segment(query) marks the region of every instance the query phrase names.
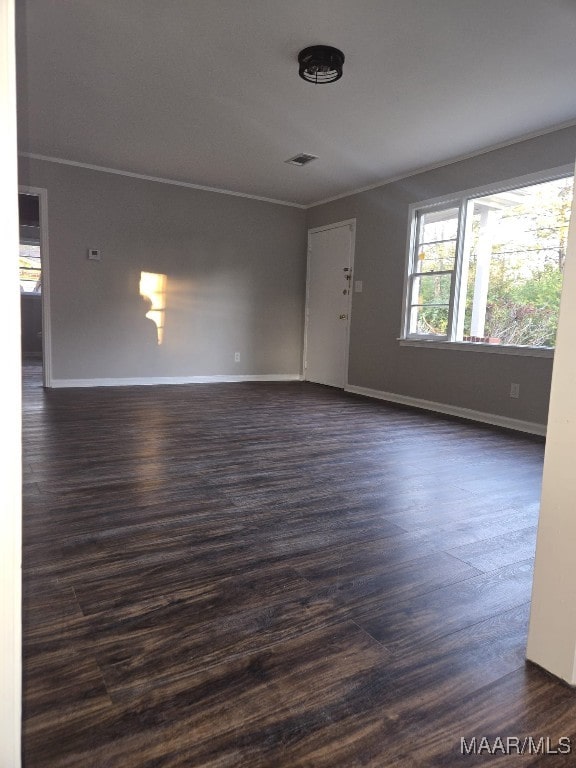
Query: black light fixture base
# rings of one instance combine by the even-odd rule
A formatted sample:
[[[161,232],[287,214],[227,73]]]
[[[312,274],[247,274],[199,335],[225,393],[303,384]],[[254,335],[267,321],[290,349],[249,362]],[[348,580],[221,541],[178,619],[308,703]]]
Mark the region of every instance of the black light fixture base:
[[[319,84],[335,82],[342,77],[342,69],[345,58],[343,53],[338,49],[330,46],[322,45],[316,45],[305,48],[298,54],[299,70],[299,74],[301,78],[308,82]]]

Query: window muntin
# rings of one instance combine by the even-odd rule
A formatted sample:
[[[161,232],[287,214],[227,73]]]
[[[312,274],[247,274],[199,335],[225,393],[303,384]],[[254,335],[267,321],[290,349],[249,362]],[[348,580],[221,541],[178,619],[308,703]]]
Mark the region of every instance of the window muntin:
[[[424,205],[415,208],[413,218],[404,330],[404,338],[485,343],[517,346],[552,347],[555,342],[574,177],[567,176],[482,195],[463,195],[444,204]]]

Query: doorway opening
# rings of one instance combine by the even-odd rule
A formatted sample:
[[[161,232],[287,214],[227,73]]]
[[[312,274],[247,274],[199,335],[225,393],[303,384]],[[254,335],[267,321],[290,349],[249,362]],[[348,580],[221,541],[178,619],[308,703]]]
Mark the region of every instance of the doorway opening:
[[[18,195],[19,225],[19,268],[21,319],[21,352],[23,369],[31,368],[37,372],[42,371],[43,384],[49,387],[49,334],[47,248],[46,211],[46,190],[21,188]]]

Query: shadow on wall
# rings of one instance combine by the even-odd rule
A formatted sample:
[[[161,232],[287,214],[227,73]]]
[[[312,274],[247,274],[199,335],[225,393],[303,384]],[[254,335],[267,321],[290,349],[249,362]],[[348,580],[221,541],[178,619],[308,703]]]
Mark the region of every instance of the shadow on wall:
[[[148,296],[140,295],[140,303],[144,315],[141,326],[144,343],[148,343],[156,345],[160,343],[159,333],[160,329],[150,316],[150,314],[153,310],[153,302]]]
[[[130,296],[122,299],[116,321],[108,316],[107,321],[109,333],[103,349],[99,332],[98,344],[104,353],[109,355],[108,362],[114,369],[113,375],[123,377],[146,376],[155,375],[160,364],[159,352],[163,337],[164,301],[164,291],[161,297],[151,290],[152,280],[141,284],[138,292],[134,291]],[[165,285],[166,275],[160,275],[164,280],[158,283],[161,287]]]
[[[121,354],[125,362],[139,360],[144,360],[158,348],[159,344],[158,329],[156,324],[147,314],[152,311],[152,300],[147,296],[135,293],[123,306],[121,325],[117,329],[117,335],[116,342],[117,348],[122,350]]]

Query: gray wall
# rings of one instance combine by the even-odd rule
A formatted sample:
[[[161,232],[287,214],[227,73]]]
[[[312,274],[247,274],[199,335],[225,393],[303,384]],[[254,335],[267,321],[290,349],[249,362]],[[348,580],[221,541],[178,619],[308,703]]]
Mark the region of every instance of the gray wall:
[[[309,209],[306,225],[311,228],[355,217],[357,221],[354,279],[363,280],[363,294],[353,294],[350,349],[349,384],[538,423],[546,424],[552,365],[552,359],[451,350],[427,349],[400,346],[397,339],[400,334],[409,204],[487,184],[574,163],[576,155],[576,128],[568,128],[430,171]],[[517,401],[509,397],[510,382],[519,382],[521,395]]]
[[[220,374],[298,374],[301,366],[305,288],[306,226],[310,228],[350,218],[357,218],[355,279],[364,280],[363,294],[353,294],[349,376],[349,384],[543,424],[546,420],[553,359],[399,346],[397,339],[400,330],[409,204],[575,162],[576,128],[568,128],[398,181],[304,211],[295,208],[22,158],[19,183],[48,189],[53,360],[54,379],[202,376]],[[140,271],[166,273],[168,284],[165,340],[160,347],[149,345],[135,322]],[[86,260],[88,247],[101,248],[103,259],[100,263]],[[509,397],[509,383],[519,382],[522,394],[517,401]],[[235,351],[241,351],[241,363],[233,363]]]
[[[65,165],[20,158],[20,184],[48,189],[48,204],[53,362],[53,379],[74,379],[199,376],[221,374],[298,374],[301,370],[306,258],[305,211],[296,208],[132,178]],[[167,304],[163,345],[150,344],[138,298],[141,270],[167,275]],[[87,248],[101,249],[102,262],[87,260]],[[234,363],[234,352],[241,352],[241,363]]]

